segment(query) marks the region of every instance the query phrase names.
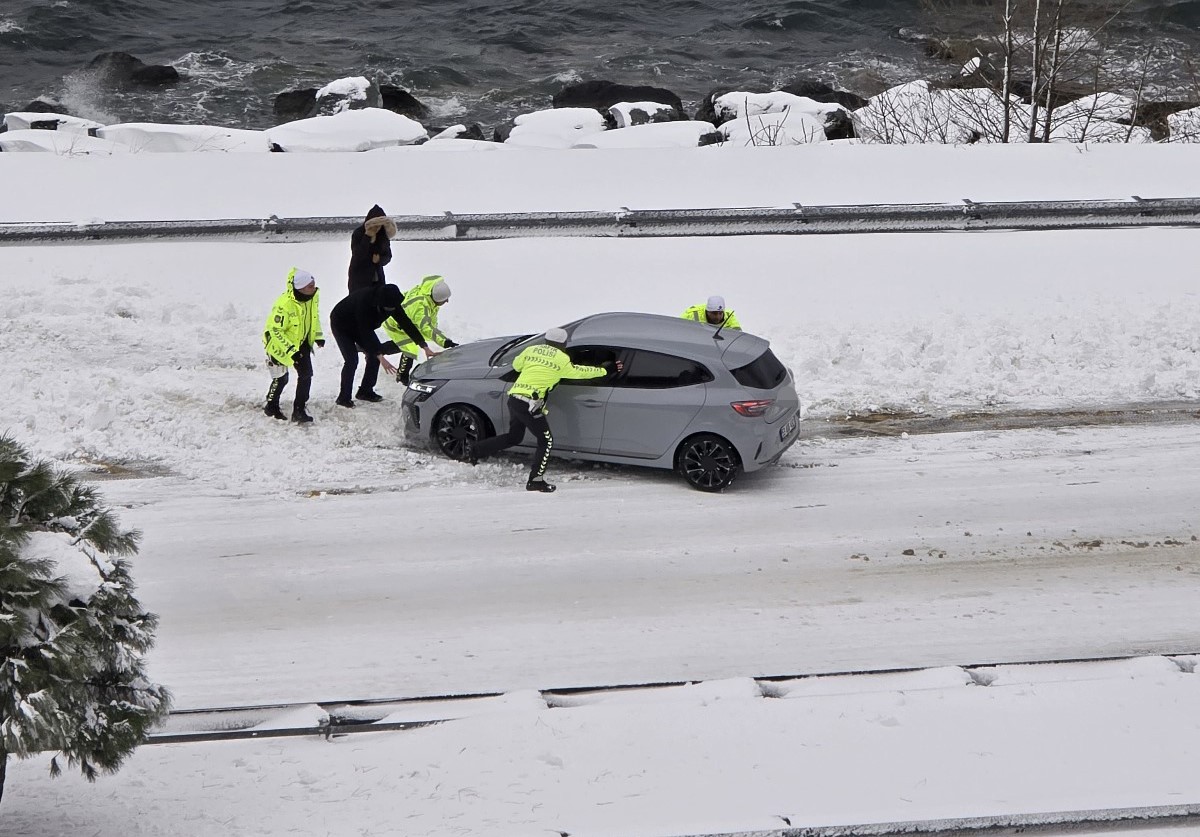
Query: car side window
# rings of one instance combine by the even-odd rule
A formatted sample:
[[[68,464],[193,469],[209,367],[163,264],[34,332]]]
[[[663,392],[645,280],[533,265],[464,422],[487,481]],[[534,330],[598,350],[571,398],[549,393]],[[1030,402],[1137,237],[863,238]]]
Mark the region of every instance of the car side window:
[[[604,362],[615,362],[623,350],[611,347],[601,346],[574,346],[566,348],[566,352],[574,365],[601,367]],[[577,379],[564,378],[559,385],[574,385],[609,386],[613,385],[613,380],[609,378]]]
[[[658,389],[687,386],[713,381],[713,375],[703,365],[688,359],[657,352],[642,350],[636,350],[629,353],[625,361],[625,368],[618,385],[635,388]]]

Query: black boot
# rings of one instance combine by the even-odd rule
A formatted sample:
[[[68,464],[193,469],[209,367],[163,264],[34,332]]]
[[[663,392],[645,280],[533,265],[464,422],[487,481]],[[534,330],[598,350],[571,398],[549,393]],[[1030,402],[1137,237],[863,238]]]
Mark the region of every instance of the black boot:
[[[397,365],[397,371],[396,378],[397,382],[407,387],[410,382],[410,374],[415,362],[414,358],[408,355],[403,355]]]
[[[528,491],[547,493],[551,493],[556,490],[556,486],[548,483],[543,479],[532,479],[527,482],[526,489]]]
[[[291,421],[302,424],[313,422],[313,418],[307,413],[304,406],[295,406],[292,412]]]
[[[284,374],[278,378],[273,379],[268,391],[264,412],[266,416],[281,420],[286,419],[281,411],[279,401],[282,390],[287,380],[288,375]]]
[[[373,390],[369,390],[359,389],[356,394],[357,399],[373,403],[376,403],[384,400],[382,396],[377,393]]]
[[[348,398],[339,397],[336,401],[337,405],[348,408],[354,408],[355,406],[354,402]]]

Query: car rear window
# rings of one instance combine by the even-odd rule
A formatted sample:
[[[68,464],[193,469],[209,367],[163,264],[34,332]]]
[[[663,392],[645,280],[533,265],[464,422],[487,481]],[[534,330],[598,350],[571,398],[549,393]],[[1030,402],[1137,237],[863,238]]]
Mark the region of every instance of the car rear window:
[[[787,375],[787,369],[776,357],[771,350],[767,349],[764,353],[750,363],[730,371],[736,380],[744,386],[761,389],[770,389],[776,387],[784,381]]]
[[[618,386],[649,389],[661,389],[693,385],[713,380],[711,373],[703,366],[695,361],[667,354],[645,350],[635,350],[626,362],[623,375],[618,379]]]

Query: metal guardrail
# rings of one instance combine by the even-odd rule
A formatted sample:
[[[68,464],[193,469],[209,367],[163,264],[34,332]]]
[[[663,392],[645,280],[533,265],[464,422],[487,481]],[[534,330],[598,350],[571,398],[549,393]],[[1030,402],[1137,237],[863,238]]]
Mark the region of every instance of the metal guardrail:
[[[732,235],[781,235],[1000,230],[1045,230],[1123,228],[1154,226],[1200,226],[1200,198],[1132,198],[1119,200],[1007,202],[977,202],[965,199],[960,204],[891,204],[856,206],[811,206],[797,203],[790,207],[592,211],[391,216],[398,229],[394,240],[425,241],[466,241],[535,237],[666,237]],[[297,241],[344,236],[362,221],[359,217],[280,218],[274,215],[264,219],[0,223],[0,244],[92,243],[133,239],[206,239],[245,238],[263,241]]]
[[[452,716],[433,720],[383,721],[396,710],[424,703],[497,697],[499,692],[452,695],[198,709],[171,712],[172,728],[150,735],[147,744],[178,744],[283,737],[319,736],[328,739],[350,734],[400,732],[453,721]],[[986,815],[968,817],[816,826],[805,826],[781,816],[782,828],[733,832],[682,832],[675,837],[913,837],[976,837],[980,835],[1042,834],[1048,836],[1084,832],[1118,833],[1131,830],[1200,828],[1200,802],[1169,805]],[[576,706],[571,697],[587,693],[681,686],[694,681],[665,682],[542,690],[549,707]],[[270,727],[272,717],[303,706],[319,708],[327,714],[322,721],[300,727]],[[1056,660],[975,664],[963,667],[968,673],[977,668],[1045,663],[1094,662],[1136,659],[1127,655]],[[873,671],[823,672],[818,676],[912,672],[921,669],[886,669]],[[1167,654],[1183,670],[1192,671],[1194,653]],[[773,681],[795,679],[806,674],[755,678],[764,688],[765,698]],[[978,685],[987,687],[989,680],[972,677]]]
[[[438,719],[380,723],[383,719],[401,709],[409,709],[431,703],[464,702],[501,697],[501,691],[374,698],[344,698],[285,703],[181,709],[171,711],[166,722],[148,736],[147,744],[296,736],[306,735],[328,737],[346,732],[397,731],[455,719],[453,715]],[[689,685],[700,681],[661,681],[545,688],[538,690],[549,708],[567,708],[576,705],[573,700],[578,695],[664,689]],[[809,678],[906,674],[922,671],[924,667],[814,671],[810,672],[754,676],[765,698],[771,697],[776,683]],[[1050,659],[977,662],[958,666],[982,687],[988,682],[972,675],[976,670],[1002,667],[1117,662],[1138,659],[1146,654],[1135,655],[1074,657]],[[301,708],[317,708],[325,715],[322,720],[294,726],[263,726],[264,724]],[[1155,653],[1173,661],[1183,670],[1200,672],[1191,658],[1200,656],[1190,648],[1164,649]]]
[[[916,835],[923,837],[964,837],[989,834],[1034,834],[1059,835],[1083,831],[1118,832],[1131,829],[1176,828],[1185,825],[1195,826],[1200,820],[1200,804],[1136,807],[1005,815],[832,826],[801,826],[762,831],[686,834],[677,837],[898,837]]]

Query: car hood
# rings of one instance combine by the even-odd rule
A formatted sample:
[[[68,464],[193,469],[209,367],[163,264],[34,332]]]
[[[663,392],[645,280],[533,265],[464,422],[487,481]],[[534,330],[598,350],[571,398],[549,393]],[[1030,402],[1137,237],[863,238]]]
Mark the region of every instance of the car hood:
[[[415,370],[414,378],[418,380],[439,379],[481,379],[487,377],[492,370],[490,359],[503,345],[529,336],[510,335],[478,341],[448,349],[420,364]]]

